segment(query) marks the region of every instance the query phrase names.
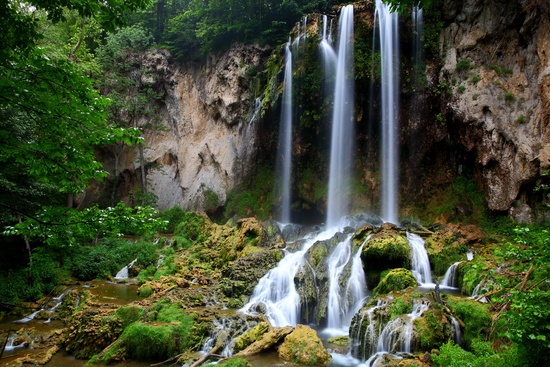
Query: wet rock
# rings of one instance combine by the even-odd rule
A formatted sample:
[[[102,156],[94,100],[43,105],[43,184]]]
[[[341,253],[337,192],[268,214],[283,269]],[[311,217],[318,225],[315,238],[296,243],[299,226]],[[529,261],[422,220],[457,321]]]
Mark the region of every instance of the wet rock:
[[[218,288],[221,293],[227,297],[234,298],[238,298],[242,296],[250,296],[259,279],[262,277],[282,259],[283,255],[279,249],[269,249],[247,255],[232,262],[227,268],[222,271],[222,279],[219,281]]]
[[[279,357],[285,360],[301,364],[313,366],[328,366],[333,358],[331,356],[326,350],[314,330],[304,325],[298,324],[293,332],[287,335],[278,350]]]

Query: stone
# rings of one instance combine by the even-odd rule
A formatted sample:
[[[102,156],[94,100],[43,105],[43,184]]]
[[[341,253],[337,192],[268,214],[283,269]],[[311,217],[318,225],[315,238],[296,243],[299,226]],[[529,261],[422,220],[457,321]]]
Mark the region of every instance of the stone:
[[[292,333],[287,335],[278,350],[279,357],[288,361],[300,364],[312,366],[328,366],[332,360],[331,356],[324,347],[321,341],[314,330],[304,325],[298,324]]]
[[[386,294],[395,291],[399,291],[411,287],[415,287],[418,285],[416,280],[410,270],[401,268],[392,269],[388,272],[383,277],[377,286],[373,289],[373,293],[377,295]]]

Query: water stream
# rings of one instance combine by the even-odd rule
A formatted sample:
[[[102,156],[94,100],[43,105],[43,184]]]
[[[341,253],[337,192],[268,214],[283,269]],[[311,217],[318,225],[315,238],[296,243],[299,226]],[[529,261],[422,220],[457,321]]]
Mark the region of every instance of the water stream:
[[[382,207],[381,216],[388,222],[398,224],[398,144],[399,112],[398,108],[399,76],[398,19],[398,13],[390,11],[389,7],[380,0],[376,0],[375,17],[378,23],[381,59],[381,126],[382,130],[381,159],[380,163],[382,174],[381,180],[382,194]]]
[[[282,97],[281,120],[279,135],[279,149],[277,165],[278,175],[281,181],[279,185],[281,202],[280,217],[279,221],[283,223],[290,223],[291,187],[292,159],[292,126],[293,122],[292,116],[293,112],[292,93],[292,61],[291,42],[290,38],[285,47],[285,58],[284,87]]]
[[[350,193],[351,165],[353,146],[354,91],[353,62],[354,49],[353,44],[354,27],[353,20],[354,9],[352,4],[342,8],[339,21],[338,49],[336,53],[336,77],[334,89],[334,101],[332,121],[329,178],[328,187],[328,198],[326,223],[328,228],[336,226],[342,217],[349,214],[350,204]]]

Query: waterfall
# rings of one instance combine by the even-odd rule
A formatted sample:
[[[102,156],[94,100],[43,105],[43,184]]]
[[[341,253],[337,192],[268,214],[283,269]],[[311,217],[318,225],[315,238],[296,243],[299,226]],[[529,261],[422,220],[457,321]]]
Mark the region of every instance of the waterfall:
[[[411,248],[412,262],[412,272],[415,277],[420,284],[432,284],[431,269],[427,252],[424,246],[424,240],[419,236],[415,234],[411,233],[407,233],[407,237],[409,244]]]
[[[342,8],[339,20],[339,32],[336,68],[336,78],[334,92],[334,102],[332,120],[331,147],[328,193],[327,218],[326,223],[328,228],[337,225],[341,218],[349,212],[350,202],[349,191],[351,171],[351,164],[353,141],[354,94],[353,59],[354,52],[353,41],[354,30],[353,19],[354,12],[353,5],[348,5]]]
[[[381,102],[382,108],[381,112],[382,126],[381,164],[382,176],[381,182],[382,190],[382,211],[381,215],[387,222],[398,224],[398,201],[397,197],[398,191],[398,114],[399,110],[398,101],[399,64],[398,39],[398,14],[390,12],[389,7],[380,0],[376,0],[375,18],[378,19],[381,59]]]
[[[365,363],[366,366],[375,366],[383,358],[384,354],[391,353],[411,353],[412,349],[412,341],[414,325],[414,320],[421,316],[423,312],[429,308],[429,302],[425,301],[414,301],[412,311],[403,317],[398,317],[388,322],[380,332],[376,348],[376,353],[370,356],[370,357]],[[374,340],[372,335],[369,337]]]
[[[254,313],[261,310],[266,315],[272,326],[277,326],[296,325],[300,319],[299,311],[300,309],[300,297],[297,291],[294,280],[296,275],[302,267],[305,254],[318,238],[307,239],[299,251],[292,253],[285,250],[285,255],[275,268],[271,269],[257,284],[249,301],[241,310],[246,313]]]
[[[462,334],[460,324],[457,319],[453,316],[451,316],[451,322],[453,326],[454,332],[454,341],[457,345],[461,345],[462,343]]]
[[[136,258],[127,265],[120,270],[115,276],[115,279],[121,280],[124,279],[128,279],[129,275],[128,272],[131,267],[137,262],[137,258]]]
[[[292,157],[292,114],[293,110],[292,99],[292,53],[290,47],[291,43],[290,38],[285,48],[285,60],[284,87],[282,97],[281,119],[279,135],[279,150],[277,166],[278,175],[281,181],[280,185],[281,211],[279,220],[283,223],[290,223],[291,185]]]
[[[358,250],[355,255],[351,258],[351,235],[348,238],[338,244],[328,259],[327,264],[329,276],[329,287],[327,317],[327,325],[329,333],[346,334],[351,323],[352,318],[362,305],[366,297],[366,292],[367,286],[360,256],[364,243]],[[345,269],[351,261],[349,277],[344,290],[340,289],[340,281]]]
[[[453,288],[457,288],[458,284],[458,265],[462,262],[456,262],[449,267],[444,275],[443,279],[441,280],[440,285],[443,287]]]

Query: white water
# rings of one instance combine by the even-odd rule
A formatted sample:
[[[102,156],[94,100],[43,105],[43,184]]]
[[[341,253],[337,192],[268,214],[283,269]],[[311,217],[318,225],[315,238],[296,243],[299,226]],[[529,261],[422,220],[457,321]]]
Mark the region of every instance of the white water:
[[[433,284],[431,273],[431,269],[427,252],[424,246],[424,240],[419,236],[415,234],[411,233],[407,233],[407,237],[409,244],[411,248],[412,260],[412,272],[418,282],[422,285]]]
[[[24,347],[26,343],[24,341],[19,344],[14,344],[15,340],[16,340],[17,336],[16,334],[13,334],[8,337],[7,342],[4,348],[4,351],[12,351],[16,349]]]
[[[334,103],[332,119],[331,147],[328,192],[327,221],[327,228],[335,227],[343,216],[349,214],[350,202],[349,190],[351,173],[351,164],[353,145],[354,88],[353,65],[353,57],[354,53],[353,40],[354,31],[353,18],[354,10],[352,5],[348,5],[342,8],[339,20],[339,31],[336,67],[336,77],[334,93]]]
[[[414,320],[421,316],[423,312],[429,308],[429,302],[423,301],[414,301],[412,311],[403,317],[398,317],[387,323],[378,336],[378,342],[376,348],[376,353],[370,356],[370,357],[365,363],[366,366],[374,366],[383,358],[384,354],[390,353],[394,354],[399,353],[411,353],[412,349],[412,340]]]
[[[458,321],[455,317],[451,316],[451,322],[453,326],[454,332],[454,342],[459,345],[461,345],[462,341],[462,334],[460,325]]]
[[[440,283],[441,287],[456,288],[458,287],[458,265],[462,262],[456,262],[450,266],[445,273],[443,278]]]
[[[327,328],[326,333],[334,335],[340,335],[347,334],[353,316],[361,307],[366,297],[366,285],[365,276],[360,257],[363,244],[352,258],[351,255],[351,236],[338,244],[328,259],[329,285],[328,305],[327,314]],[[350,274],[344,290],[340,289],[340,280],[345,268],[349,265],[351,259],[351,265]]]
[[[279,185],[281,202],[280,217],[279,221],[282,223],[290,223],[291,186],[292,156],[292,115],[293,111],[292,94],[292,53],[290,47],[291,42],[290,38],[285,48],[285,63],[284,86],[282,98],[281,118],[279,136],[279,144],[278,165],[277,169],[281,180]]]
[[[300,297],[295,286],[294,279],[296,275],[302,267],[305,254],[310,247],[317,241],[321,239],[322,234],[313,238],[307,239],[300,250],[293,253],[286,251],[285,257],[258,282],[249,301],[240,311],[252,314],[258,313],[258,306],[265,308],[265,314],[272,326],[284,326],[288,325],[295,326],[298,322],[300,318]]]
[[[62,302],[64,297],[68,294],[71,289],[67,289],[58,296],[54,297],[51,298],[51,300],[54,304],[48,310],[44,307],[42,307],[38,310],[20,319],[13,322],[20,323],[27,323],[35,319],[35,317],[38,313],[42,311],[46,311],[50,313],[54,313],[59,306],[60,306]],[[48,323],[52,320],[50,319],[47,320],[43,323]],[[51,305],[51,302],[47,302],[50,303]]]
[[[129,275],[128,272],[131,267],[137,262],[137,258],[136,258],[127,265],[120,270],[115,276],[114,278],[119,280],[124,279],[128,279]]]
[[[381,113],[382,124],[381,164],[382,176],[381,180],[382,194],[382,209],[381,216],[388,222],[398,224],[398,139],[398,128],[399,124],[398,117],[399,64],[398,39],[398,14],[390,12],[389,7],[380,0],[376,0],[375,17],[378,21],[381,59],[381,102],[382,106]]]

